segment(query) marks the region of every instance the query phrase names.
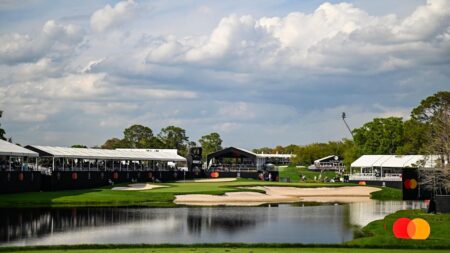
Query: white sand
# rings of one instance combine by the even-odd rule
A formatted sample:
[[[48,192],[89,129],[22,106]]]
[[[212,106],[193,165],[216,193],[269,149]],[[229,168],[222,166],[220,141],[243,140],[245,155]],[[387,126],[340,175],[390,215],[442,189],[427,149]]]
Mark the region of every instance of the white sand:
[[[192,181],[194,182],[227,182],[236,181],[236,178],[211,178],[209,179],[198,179]]]
[[[222,195],[190,194],[186,195],[177,195],[173,203],[187,205],[201,205],[205,206],[222,205],[233,205],[252,206],[270,203],[289,203],[302,201],[309,202],[324,202],[347,203],[370,201],[370,193],[381,189],[380,188],[355,186],[356,187],[339,187],[307,188],[285,187],[250,187],[250,189],[258,189],[263,190],[267,193],[247,192],[238,192],[226,193]]]
[[[126,187],[115,187],[111,189],[114,190],[119,190],[130,191],[149,190],[156,188],[167,187],[167,186],[153,184],[145,183],[136,183],[134,184],[130,184]]]

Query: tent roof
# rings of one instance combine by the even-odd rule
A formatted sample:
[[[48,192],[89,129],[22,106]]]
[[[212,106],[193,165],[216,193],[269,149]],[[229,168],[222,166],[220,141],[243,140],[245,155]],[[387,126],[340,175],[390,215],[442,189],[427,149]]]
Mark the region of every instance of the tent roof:
[[[331,158],[333,158],[333,160],[336,155],[328,155],[330,156],[323,157],[314,161],[314,163],[318,163],[322,161],[327,160]]]
[[[250,151],[244,149],[232,147],[228,147],[228,148],[223,149],[212,153],[207,155],[207,160],[209,160],[213,158],[238,158],[243,157],[252,158],[256,158],[256,154]]]
[[[146,160],[169,161],[187,161],[184,157],[180,156],[172,150],[166,150],[162,149],[158,150],[126,149],[118,149],[114,150],[102,149],[80,148],[59,147],[47,146],[36,146],[26,146],[29,148],[36,151],[42,156],[49,156],[61,158],[63,157],[68,158],[95,159],[120,160]]]
[[[33,157],[37,157],[38,155],[37,153],[17,145],[3,140],[0,140],[0,155],[3,156],[20,156]]]
[[[436,156],[412,155],[363,155],[351,164],[351,167],[379,167],[400,168],[404,168],[411,167],[409,168],[425,167],[430,168],[435,165]],[[426,164],[420,164],[424,162]]]
[[[295,155],[291,154],[256,154],[257,157],[266,158],[291,158]]]
[[[257,154],[251,151],[245,149],[233,147],[230,147],[223,149],[207,155],[207,159],[208,161],[213,158],[238,158],[242,157],[253,158],[259,157],[260,158],[290,158],[294,155],[290,154]]]

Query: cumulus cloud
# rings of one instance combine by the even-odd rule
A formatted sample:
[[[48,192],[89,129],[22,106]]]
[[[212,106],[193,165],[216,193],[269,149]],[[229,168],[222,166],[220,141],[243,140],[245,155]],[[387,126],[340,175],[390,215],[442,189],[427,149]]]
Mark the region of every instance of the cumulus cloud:
[[[120,25],[129,20],[132,19],[135,14],[137,4],[132,0],[122,1],[118,3],[113,7],[109,4],[93,13],[90,20],[91,27],[94,31],[101,32]]]
[[[99,9],[86,7],[89,15],[72,20],[75,24],[60,22],[68,19],[51,20],[39,24],[34,33],[20,31],[20,26],[0,35],[0,108],[6,112],[2,123],[13,136],[44,144],[73,144],[73,137],[89,145],[100,144],[107,138],[119,135],[124,128],[135,122],[147,125],[156,130],[169,124],[176,124],[186,129],[193,140],[211,131],[219,131],[228,145],[239,145],[247,148],[268,145],[312,142],[349,137],[345,126],[340,127],[340,113],[346,110],[352,127],[357,127],[376,116],[407,116],[410,109],[422,99],[438,90],[448,89],[450,56],[450,11],[446,0],[428,0],[426,4],[411,9],[411,13],[378,15],[348,3],[325,3],[318,6],[311,12],[293,11],[284,15],[273,16],[269,13],[286,13],[286,9],[273,12],[250,11],[251,15],[229,14],[234,12],[245,13],[238,8],[224,14],[218,3],[190,6],[192,15],[185,19],[178,14],[187,12],[178,2],[152,2],[157,10],[149,15],[138,15],[138,4],[133,1],[121,1]],[[198,29],[191,23],[189,29],[179,24],[191,18],[193,24],[215,21]]]
[[[0,35],[0,63],[13,64],[24,62],[30,62],[37,61],[41,58],[50,53],[55,57],[59,57],[65,54],[72,53],[76,45],[81,42],[84,36],[84,32],[82,28],[78,26],[70,24],[60,24],[53,20],[49,20],[44,25],[41,31],[36,36],[32,36],[27,34],[11,33],[13,34],[4,34]]]
[[[415,66],[443,54],[449,55],[448,47],[450,8],[446,0],[429,0],[426,5],[418,7],[410,16],[400,19],[394,15],[380,16],[372,16],[348,3],[333,4],[325,3],[320,6],[312,13],[293,12],[283,17],[263,17],[258,19],[248,15],[243,16],[231,15],[222,19],[214,30],[206,37],[173,39],[173,37],[149,49],[147,59],[152,62],[196,63],[211,66],[220,66],[237,70],[257,71],[261,68],[272,70],[282,67],[291,69],[300,67],[304,70],[325,73],[349,73],[355,70],[370,74]]]

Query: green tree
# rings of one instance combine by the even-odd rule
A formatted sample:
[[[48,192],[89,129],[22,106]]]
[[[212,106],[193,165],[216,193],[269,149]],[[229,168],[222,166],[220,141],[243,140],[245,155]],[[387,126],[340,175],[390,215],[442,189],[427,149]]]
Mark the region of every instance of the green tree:
[[[395,154],[398,148],[404,144],[404,131],[402,118],[396,117],[391,117],[387,118],[376,118],[372,121],[365,124],[360,128],[353,129],[354,141],[356,145],[358,155],[367,154]]]
[[[5,136],[6,133],[5,130],[1,127],[1,123],[0,126],[0,139],[5,140],[7,140]],[[2,117],[3,111],[0,111],[0,118]]]
[[[187,152],[188,137],[186,135],[186,131],[182,128],[174,126],[168,126],[164,128],[163,128],[159,134],[158,135],[159,139],[163,142],[164,148],[175,149],[177,149],[181,155],[185,156]]]
[[[125,143],[121,140],[117,138],[112,138],[110,139],[109,139],[102,145],[101,146],[102,149],[110,149],[123,148],[127,148],[129,147],[123,144]]]
[[[73,148],[87,148],[87,146],[86,145],[76,144],[71,146]]]
[[[429,123],[434,118],[438,117],[444,112],[449,110],[450,102],[450,92],[446,91],[441,91],[421,101],[420,105],[412,110],[411,115],[412,118],[423,123]]]
[[[204,160],[206,160],[206,156],[211,153],[218,151],[222,149],[222,140],[219,134],[215,132],[214,132],[207,135],[202,136],[199,140],[199,142],[202,148],[202,155]]]
[[[426,133],[428,132],[429,124],[421,122],[415,119],[411,119],[404,122],[404,127],[403,125],[404,133],[403,140],[404,144],[396,150],[396,154],[403,155],[411,155],[422,154],[424,151],[425,145],[427,141]]]
[[[420,183],[423,188],[432,190],[436,194],[448,194],[450,191],[450,92],[441,91],[421,101],[420,105],[418,107],[414,108],[411,114],[412,118],[420,122],[427,127],[424,134],[425,142],[423,146],[424,153],[435,162],[434,166],[434,170],[425,170],[420,174],[421,178]]]
[[[129,127],[124,130],[124,136],[123,141],[125,145],[131,148],[150,148],[153,141],[153,131],[148,127],[136,124]]]
[[[264,153],[265,154],[269,154],[273,153],[273,149],[268,147],[265,147],[261,148],[253,149],[252,152],[260,154]]]

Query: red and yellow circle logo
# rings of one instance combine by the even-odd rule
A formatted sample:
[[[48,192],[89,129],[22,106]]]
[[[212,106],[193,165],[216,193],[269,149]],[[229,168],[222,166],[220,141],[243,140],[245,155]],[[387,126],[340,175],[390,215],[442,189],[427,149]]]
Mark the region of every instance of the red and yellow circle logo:
[[[430,233],[430,227],[429,223],[425,220],[420,218],[411,219],[407,218],[398,218],[393,225],[393,233],[396,238],[405,239],[421,240],[425,240],[429,237]]]
[[[212,177],[210,178],[218,178],[219,176],[219,172],[211,172],[210,176]]]
[[[405,179],[404,184],[404,188],[410,190],[408,189],[414,190],[412,189],[416,189],[417,185],[417,183],[416,179]]]

